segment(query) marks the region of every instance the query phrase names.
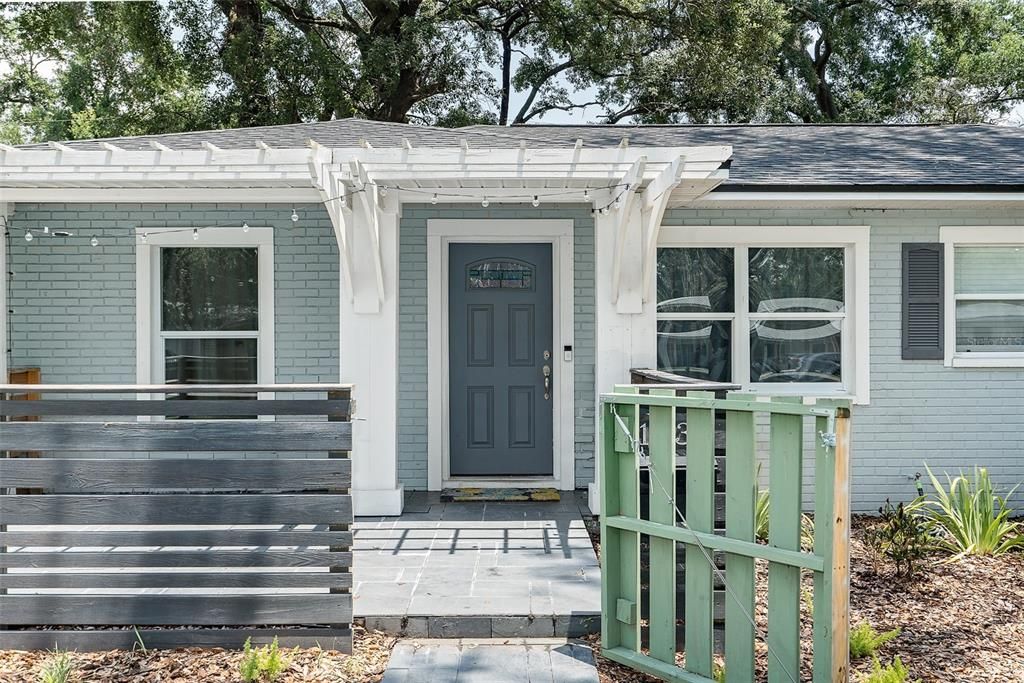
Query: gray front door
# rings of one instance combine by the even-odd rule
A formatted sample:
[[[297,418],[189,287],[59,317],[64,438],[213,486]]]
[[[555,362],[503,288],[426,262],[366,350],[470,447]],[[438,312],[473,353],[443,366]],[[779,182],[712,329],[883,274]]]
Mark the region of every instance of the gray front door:
[[[553,370],[552,249],[550,244],[491,244],[449,244],[449,359],[450,475],[455,476],[486,476],[495,475],[528,476],[553,475]]]

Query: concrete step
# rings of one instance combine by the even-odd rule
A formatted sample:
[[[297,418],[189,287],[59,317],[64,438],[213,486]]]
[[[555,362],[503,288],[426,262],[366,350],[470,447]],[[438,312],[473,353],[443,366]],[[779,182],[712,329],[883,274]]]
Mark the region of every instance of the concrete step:
[[[459,639],[455,640],[411,639],[398,642],[394,650],[382,683],[409,683],[424,681],[435,683],[542,683],[599,683],[593,652],[585,645],[560,639]]]
[[[565,615],[515,615],[481,616],[477,615],[455,616],[376,616],[356,617],[354,622],[368,629],[408,638],[575,638],[600,632],[600,612]]]

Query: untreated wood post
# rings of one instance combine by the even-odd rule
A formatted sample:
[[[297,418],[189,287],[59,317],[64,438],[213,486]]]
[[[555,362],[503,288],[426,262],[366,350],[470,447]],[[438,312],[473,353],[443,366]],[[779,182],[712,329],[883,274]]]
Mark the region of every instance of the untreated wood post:
[[[849,601],[850,579],[849,549],[850,529],[850,409],[838,407],[836,423],[835,470],[833,494],[833,508],[834,514],[832,568],[832,601],[833,605],[832,626],[833,683],[845,683],[849,677]]]

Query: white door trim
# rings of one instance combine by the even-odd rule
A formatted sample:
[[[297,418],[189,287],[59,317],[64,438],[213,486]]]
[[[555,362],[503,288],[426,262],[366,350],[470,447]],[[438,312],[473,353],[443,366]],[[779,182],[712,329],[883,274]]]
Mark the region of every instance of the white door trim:
[[[433,219],[427,221],[427,335],[428,405],[427,409],[428,439],[428,489],[437,491],[449,485],[468,486],[553,486],[561,490],[575,489],[574,363],[564,359],[563,347],[573,345],[574,323],[573,220],[492,219],[486,220]],[[448,244],[453,243],[487,243],[550,243],[552,247],[553,287],[553,341],[552,356],[555,381],[553,396],[553,477],[451,478],[449,470],[448,359]]]

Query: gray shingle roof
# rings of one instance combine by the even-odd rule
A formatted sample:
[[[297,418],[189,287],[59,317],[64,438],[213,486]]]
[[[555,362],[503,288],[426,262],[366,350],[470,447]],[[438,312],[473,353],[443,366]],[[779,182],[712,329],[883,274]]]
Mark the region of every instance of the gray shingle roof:
[[[376,147],[400,146],[405,138],[418,147],[455,146],[464,140],[476,147],[516,147],[524,140],[530,147],[569,147],[581,138],[587,146],[613,147],[626,135],[633,146],[662,146],[733,145],[734,151],[727,187],[776,186],[789,188],[873,186],[1024,186],[1024,129],[1006,126],[980,125],[933,126],[883,125],[853,125],[571,126],[531,125],[510,127],[484,126],[448,129],[351,119],[335,121],[122,138],[108,140],[127,149],[147,148],[151,139],[176,149],[198,149],[203,140],[223,148],[253,147],[260,140],[277,147],[300,147],[310,138],[329,147],[357,146],[364,139]],[[66,142],[73,148],[98,149],[98,140]]]
[[[586,145],[611,146],[627,135],[632,146],[660,146],[732,145],[734,149],[727,185],[832,186],[867,185],[1024,185],[1024,128],[988,125],[917,126],[905,125],[773,125],[659,126],[558,126],[530,125],[510,128],[479,126],[467,128],[473,131],[496,130],[502,134],[524,134],[558,145],[582,139]]]

